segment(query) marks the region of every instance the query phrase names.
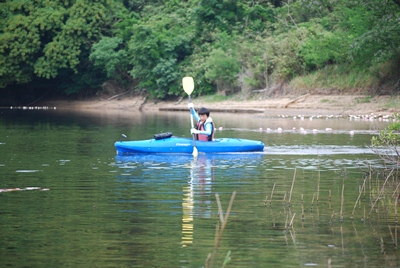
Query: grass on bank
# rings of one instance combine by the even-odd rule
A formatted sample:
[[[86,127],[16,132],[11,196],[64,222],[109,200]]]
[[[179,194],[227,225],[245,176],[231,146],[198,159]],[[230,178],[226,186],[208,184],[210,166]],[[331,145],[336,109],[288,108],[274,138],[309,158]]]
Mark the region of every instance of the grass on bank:
[[[391,96],[388,102],[385,106],[385,108],[397,110],[400,110],[400,97],[398,96]]]
[[[371,75],[370,71],[366,69],[365,70],[355,69],[349,66],[339,65],[331,65],[306,75],[297,77],[290,81],[289,85],[294,88],[297,89],[305,88],[312,92],[325,89],[329,89],[338,94],[350,94],[356,91],[370,88],[378,83],[379,79]]]
[[[214,103],[225,101],[235,98],[235,96],[233,95],[227,96],[219,94],[211,94],[213,95],[209,95],[198,97],[199,98],[205,101],[205,102]]]
[[[254,92],[243,89],[234,95],[228,95],[217,93],[211,95],[201,96],[206,102],[217,102],[235,99],[247,100],[261,97],[290,94],[299,95],[307,93],[314,94],[332,94],[365,95],[365,98],[359,99],[360,103],[367,103],[371,102],[375,95],[391,95],[398,96],[400,92],[399,82],[400,76],[397,71],[400,67],[400,64],[395,61],[388,61],[384,63],[371,66],[364,66],[344,64],[326,65],[325,67],[303,75],[297,76],[290,80],[282,81],[278,80],[274,82],[273,73],[270,77],[269,85],[263,92],[258,94]],[[396,96],[388,108],[397,106],[396,102],[397,98]]]

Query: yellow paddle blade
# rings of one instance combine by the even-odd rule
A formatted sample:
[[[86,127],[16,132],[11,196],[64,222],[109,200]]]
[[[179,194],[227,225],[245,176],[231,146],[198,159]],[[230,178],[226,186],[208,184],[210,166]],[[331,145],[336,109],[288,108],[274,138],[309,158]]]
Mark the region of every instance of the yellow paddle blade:
[[[195,157],[193,158],[197,158],[198,154],[198,151],[196,147],[194,145],[193,149],[193,153],[191,154]]]
[[[192,77],[184,77],[182,80],[182,84],[185,92],[190,96],[194,89],[194,81]]]

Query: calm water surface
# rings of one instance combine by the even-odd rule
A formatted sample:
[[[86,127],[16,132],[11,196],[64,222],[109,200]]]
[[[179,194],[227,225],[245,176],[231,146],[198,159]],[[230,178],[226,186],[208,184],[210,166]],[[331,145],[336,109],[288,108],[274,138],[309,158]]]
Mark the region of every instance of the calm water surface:
[[[332,267],[398,267],[399,254],[393,243],[397,238],[396,217],[387,202],[377,205],[367,220],[371,207],[371,198],[384,182],[373,177],[367,180],[365,192],[355,204],[368,167],[383,167],[381,160],[368,149],[372,135],[390,123],[378,120],[351,120],[347,118],[314,119],[270,118],[264,115],[213,114],[218,130],[216,137],[235,137],[261,140],[267,145],[263,153],[246,154],[200,155],[196,161],[189,155],[139,155],[116,157],[114,142],[123,138],[122,133],[132,140],[151,138],[154,134],[170,131],[177,136],[189,136],[189,113],[175,113],[79,112],[52,110],[0,110],[0,267],[203,267],[208,254],[213,251],[215,230],[219,217],[215,193],[220,196],[223,211],[226,211],[232,192],[236,194],[215,262],[215,267],[221,267],[226,254],[230,251],[230,260],[226,267],[301,267],[305,266]]]

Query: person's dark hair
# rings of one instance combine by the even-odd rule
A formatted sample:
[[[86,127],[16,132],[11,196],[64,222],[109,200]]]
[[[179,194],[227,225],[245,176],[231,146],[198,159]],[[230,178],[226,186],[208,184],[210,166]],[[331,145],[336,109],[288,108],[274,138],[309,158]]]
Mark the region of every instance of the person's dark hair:
[[[210,112],[207,108],[202,107],[202,108],[199,109],[198,114],[200,115],[204,115],[204,114],[208,116],[209,116]]]

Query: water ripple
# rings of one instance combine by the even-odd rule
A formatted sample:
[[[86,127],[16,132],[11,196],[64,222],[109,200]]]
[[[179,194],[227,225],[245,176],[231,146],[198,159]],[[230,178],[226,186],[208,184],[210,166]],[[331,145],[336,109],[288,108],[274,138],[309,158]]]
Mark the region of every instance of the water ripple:
[[[266,146],[264,149],[264,154],[271,155],[331,155],[344,154],[342,155],[351,154],[351,155],[358,154],[375,154],[371,149],[366,147],[348,146],[339,146],[321,145],[303,146],[295,145],[293,146]]]

